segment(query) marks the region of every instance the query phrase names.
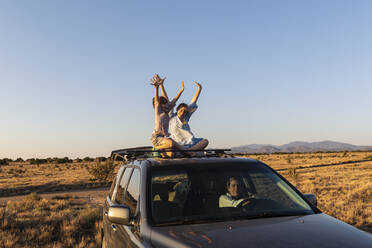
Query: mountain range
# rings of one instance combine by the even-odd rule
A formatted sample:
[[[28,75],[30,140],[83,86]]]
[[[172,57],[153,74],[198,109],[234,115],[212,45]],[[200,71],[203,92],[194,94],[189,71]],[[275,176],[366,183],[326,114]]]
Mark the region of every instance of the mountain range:
[[[256,153],[280,153],[313,152],[317,152],[340,151],[353,151],[360,150],[367,151],[372,151],[372,146],[359,146],[346,143],[337,142],[333,141],[309,142],[300,141],[290,142],[290,143],[278,146],[273,145],[269,144],[256,144],[244,145],[230,148],[233,153],[247,153],[251,154]]]

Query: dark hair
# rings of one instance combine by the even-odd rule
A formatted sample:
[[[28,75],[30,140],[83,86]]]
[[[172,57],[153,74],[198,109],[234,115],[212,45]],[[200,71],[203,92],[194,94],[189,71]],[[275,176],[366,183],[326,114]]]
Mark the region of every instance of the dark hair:
[[[158,97],[160,105],[162,103],[168,103],[167,97],[166,99],[164,96],[159,96],[159,99]],[[154,108],[155,106],[155,97],[152,98],[152,104]]]
[[[176,109],[177,111],[183,107],[189,108],[187,107],[189,106],[185,103],[180,103],[177,107]]]

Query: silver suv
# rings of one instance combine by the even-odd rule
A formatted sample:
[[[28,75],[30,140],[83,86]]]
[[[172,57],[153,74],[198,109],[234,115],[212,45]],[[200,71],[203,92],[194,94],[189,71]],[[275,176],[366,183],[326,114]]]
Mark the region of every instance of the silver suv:
[[[126,149],[112,152],[113,158],[120,157],[124,158],[129,162],[120,168],[108,195],[103,208],[103,247],[301,247],[372,247],[372,236],[336,219],[322,213],[316,206],[316,199],[314,195],[303,195],[287,181],[268,166],[259,161],[245,158],[238,158],[215,155],[208,155],[196,158],[155,158],[150,156],[147,149]]]

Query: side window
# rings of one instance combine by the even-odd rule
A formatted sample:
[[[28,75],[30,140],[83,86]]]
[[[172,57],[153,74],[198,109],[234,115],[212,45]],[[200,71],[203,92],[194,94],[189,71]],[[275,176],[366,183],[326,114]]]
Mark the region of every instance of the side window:
[[[133,169],[131,168],[126,168],[120,181],[115,198],[115,202],[118,204],[124,204],[124,192],[130,176]]]
[[[184,212],[191,212],[195,209],[196,214],[200,214],[201,209],[199,205],[194,206],[190,209],[185,208],[186,200],[189,196],[192,197],[189,193],[190,192],[191,184],[188,175],[185,171],[181,171],[172,171],[168,172],[164,171],[153,171],[152,176],[151,184],[152,214],[152,218],[157,222],[163,222],[176,217],[181,218]]]
[[[113,182],[112,183],[111,187],[110,188],[109,194],[109,198],[112,199],[112,197],[115,187],[117,181],[117,177],[115,177]]]
[[[116,175],[112,184],[111,185],[109,193],[109,197],[112,201],[113,197],[113,196],[115,192],[116,187],[117,189],[117,184],[120,178],[123,173],[123,172],[125,169],[124,167],[120,167]]]
[[[140,171],[137,169],[135,169],[131,177],[125,196],[124,200],[124,204],[128,206],[130,209],[131,214],[134,215],[136,211],[137,204],[139,199],[140,183]]]

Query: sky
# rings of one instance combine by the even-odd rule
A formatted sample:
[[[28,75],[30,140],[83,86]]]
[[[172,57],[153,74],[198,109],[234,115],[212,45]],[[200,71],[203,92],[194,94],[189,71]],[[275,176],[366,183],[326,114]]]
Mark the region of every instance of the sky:
[[[150,145],[149,139],[154,125],[154,115],[151,102],[154,92],[149,79],[156,73],[165,78],[165,86],[169,96],[173,97],[180,88],[180,81],[185,82],[185,91],[179,101],[189,103],[195,92],[194,80],[204,86],[198,102],[199,108],[189,122],[195,135],[209,139],[211,148],[221,148],[255,143],[279,145],[294,141],[315,141],[330,140],[361,145],[372,145],[372,14],[372,2],[367,0],[262,1],[108,1],[79,0],[49,1],[3,0],[0,6],[0,157],[25,158],[108,156],[113,149]]]

